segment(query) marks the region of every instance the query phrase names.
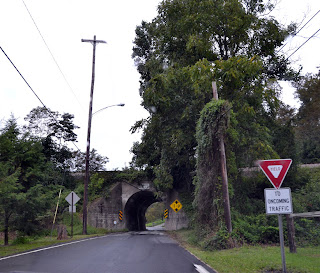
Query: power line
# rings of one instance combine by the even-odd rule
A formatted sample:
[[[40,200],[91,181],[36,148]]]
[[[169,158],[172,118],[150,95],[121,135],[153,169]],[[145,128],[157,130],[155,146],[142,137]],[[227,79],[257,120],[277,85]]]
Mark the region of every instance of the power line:
[[[33,89],[21,73],[9,57],[0,45],[1,52],[2,51],[12,65],[18,73],[20,76],[24,81],[32,92],[40,102],[43,106],[48,112],[51,117],[55,120],[58,125],[59,125],[59,122],[54,115],[52,115],[51,111],[48,109],[44,103]],[[72,141],[73,145],[81,152],[79,148],[77,146],[74,141]],[[64,129],[60,124],[60,126],[64,131]]]
[[[293,55],[303,46],[312,38],[320,31],[320,28],[312,35],[302,44],[292,53],[285,59],[287,60]]]
[[[14,64],[6,53],[2,48],[0,45],[0,47],[1,49],[4,54],[12,65],[16,70],[20,76],[22,78],[29,88],[37,98],[43,106],[44,108],[45,106],[46,110],[48,110],[47,108],[40,98],[32,88],[27,81],[23,76],[18,69]]]
[[[299,29],[295,35],[299,33],[313,18],[314,20],[314,18],[320,11],[319,9],[316,13],[316,14],[313,15],[303,26]]]
[[[300,35],[296,35],[296,36],[301,38],[308,39],[309,37],[304,36]],[[320,39],[320,37],[315,36],[312,38],[315,38]]]
[[[320,11],[319,9],[304,25],[294,34],[294,36],[298,36],[297,35],[310,21],[314,19],[314,18]],[[284,47],[289,43],[285,43],[278,51],[279,52]]]
[[[62,71],[59,65],[50,49],[43,36],[34,19],[27,6],[24,1],[25,0],[22,0],[23,3],[26,9],[34,24],[45,45],[49,52],[52,58],[59,70],[61,74],[68,86],[70,90],[73,94],[80,106],[83,110],[85,110],[84,109],[81,104],[72,88],[63,72]]]

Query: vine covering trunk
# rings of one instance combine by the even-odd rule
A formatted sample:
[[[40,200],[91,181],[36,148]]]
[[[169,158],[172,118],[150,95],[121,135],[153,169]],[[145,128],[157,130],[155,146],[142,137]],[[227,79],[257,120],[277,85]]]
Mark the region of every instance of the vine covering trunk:
[[[223,216],[222,189],[220,163],[219,140],[219,136],[225,134],[229,124],[231,109],[230,103],[224,100],[210,101],[201,112],[201,114],[197,124],[197,129],[196,136],[198,145],[197,148],[197,175],[194,182],[196,187],[194,205],[196,206],[197,212],[198,223],[203,226],[210,226],[210,229],[217,230],[222,223]]]

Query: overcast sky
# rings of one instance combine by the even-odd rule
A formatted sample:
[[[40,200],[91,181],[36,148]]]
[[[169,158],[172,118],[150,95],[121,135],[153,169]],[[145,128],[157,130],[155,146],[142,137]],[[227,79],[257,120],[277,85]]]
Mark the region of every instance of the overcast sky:
[[[136,121],[149,115],[140,105],[141,101],[139,94],[139,76],[131,58],[135,28],[142,20],[151,21],[157,13],[158,0],[125,0],[121,1],[91,0],[0,0],[0,45],[47,107],[62,114],[68,112],[75,116],[74,123],[81,127],[76,132],[78,136],[77,146],[85,152],[92,62],[92,44],[82,43],[80,39],[92,39],[95,34],[99,40],[105,40],[108,44],[98,44],[96,52],[96,74],[93,107],[93,111],[119,103],[125,103],[125,107],[111,107],[94,115],[92,123],[91,148],[97,149],[100,154],[109,157],[110,161],[107,165],[107,170],[120,169],[128,165],[132,157],[129,151],[133,142],[141,139],[139,134],[131,135],[129,129]],[[0,128],[12,113],[21,125],[25,116],[34,108],[41,104],[15,70],[0,50]],[[293,19],[304,24],[320,9],[320,1],[316,0],[301,1],[291,0],[282,0],[272,15],[283,23],[290,23]],[[313,38],[289,58],[297,66],[301,64],[304,68],[303,73],[317,73],[320,62],[319,50],[320,46],[320,30],[317,37]],[[288,56],[320,28],[320,12],[309,24],[302,29],[298,36],[288,40],[283,50]],[[283,100],[295,106],[292,88],[285,88]]]

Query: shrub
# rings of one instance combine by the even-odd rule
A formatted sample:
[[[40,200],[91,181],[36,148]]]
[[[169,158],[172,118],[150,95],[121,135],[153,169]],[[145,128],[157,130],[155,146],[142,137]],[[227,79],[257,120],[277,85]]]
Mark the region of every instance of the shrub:
[[[15,245],[26,244],[30,242],[30,239],[26,238],[28,237],[22,236],[18,236],[12,243],[12,245]]]
[[[232,248],[235,245],[234,240],[231,235],[224,226],[221,229],[212,236],[209,237],[203,241],[202,245],[205,249],[212,250],[219,250]]]

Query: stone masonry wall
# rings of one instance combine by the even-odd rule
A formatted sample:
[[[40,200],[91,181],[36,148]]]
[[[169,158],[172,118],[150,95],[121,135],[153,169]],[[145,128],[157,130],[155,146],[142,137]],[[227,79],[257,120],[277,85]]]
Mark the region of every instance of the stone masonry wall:
[[[88,224],[95,227],[100,228],[105,228],[109,230],[120,230],[125,228],[124,222],[119,220],[119,212],[122,211],[123,213],[122,200],[122,190],[121,183],[117,183],[111,190],[110,197],[106,199],[104,198],[100,198],[96,200],[89,205],[88,212]]]

